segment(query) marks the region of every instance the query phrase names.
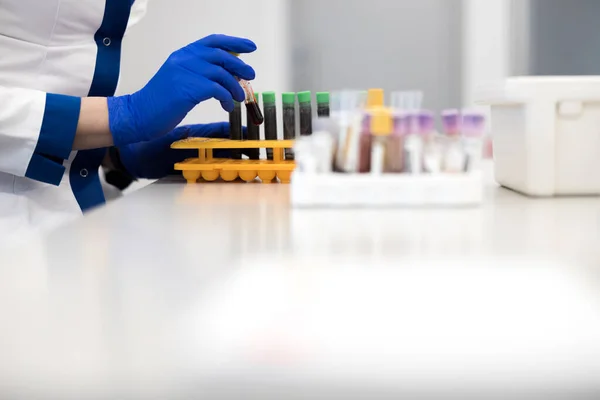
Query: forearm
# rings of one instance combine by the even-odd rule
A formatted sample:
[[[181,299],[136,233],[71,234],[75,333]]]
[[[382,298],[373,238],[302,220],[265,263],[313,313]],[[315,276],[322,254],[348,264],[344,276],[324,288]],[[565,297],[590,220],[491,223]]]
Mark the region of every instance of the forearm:
[[[109,147],[113,145],[113,138],[109,128],[108,107],[106,98],[95,97],[81,98],[81,108],[75,136],[73,143],[73,150],[84,150]]]

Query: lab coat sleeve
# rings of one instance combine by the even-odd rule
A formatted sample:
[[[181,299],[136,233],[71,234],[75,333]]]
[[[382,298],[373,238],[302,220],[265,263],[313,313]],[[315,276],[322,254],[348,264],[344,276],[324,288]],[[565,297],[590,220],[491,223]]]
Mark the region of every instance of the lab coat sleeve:
[[[146,14],[148,0],[135,0],[131,8],[130,17],[128,23],[128,29],[140,22]]]
[[[4,87],[0,86],[0,171],[17,176],[30,178],[35,180],[54,185],[60,185],[65,169],[63,162],[68,159],[71,152],[79,118],[81,99],[77,97],[45,93],[37,90]]]

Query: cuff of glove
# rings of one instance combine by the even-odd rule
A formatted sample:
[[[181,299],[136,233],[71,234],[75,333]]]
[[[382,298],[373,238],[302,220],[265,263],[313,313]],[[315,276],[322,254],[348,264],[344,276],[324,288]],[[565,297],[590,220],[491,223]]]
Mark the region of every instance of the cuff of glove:
[[[113,141],[116,147],[121,147],[142,141],[139,137],[133,115],[130,108],[131,96],[129,95],[123,95],[125,96],[111,97],[107,99],[109,123],[109,128],[113,137]]]

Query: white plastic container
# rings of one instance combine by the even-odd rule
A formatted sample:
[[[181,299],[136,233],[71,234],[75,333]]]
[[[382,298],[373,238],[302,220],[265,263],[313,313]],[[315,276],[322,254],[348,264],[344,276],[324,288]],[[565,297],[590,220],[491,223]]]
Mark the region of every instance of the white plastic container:
[[[482,87],[477,95],[478,103],[491,106],[491,123],[493,139],[496,179],[499,184],[527,195],[544,197],[566,195],[600,195],[600,76],[588,77],[523,77],[509,78],[503,84]]]

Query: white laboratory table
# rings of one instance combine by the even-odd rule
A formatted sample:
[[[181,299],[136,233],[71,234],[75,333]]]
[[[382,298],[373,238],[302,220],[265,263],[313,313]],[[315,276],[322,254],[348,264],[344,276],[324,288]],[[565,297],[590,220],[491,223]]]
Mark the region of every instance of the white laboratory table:
[[[289,188],[283,185],[239,184],[186,184],[178,177],[160,181],[20,249],[0,254],[0,398],[71,399],[103,398],[122,399],[250,399],[517,398],[596,398],[600,391],[600,198],[529,199],[487,182],[485,205],[476,209],[368,210],[291,210],[288,204]]]

